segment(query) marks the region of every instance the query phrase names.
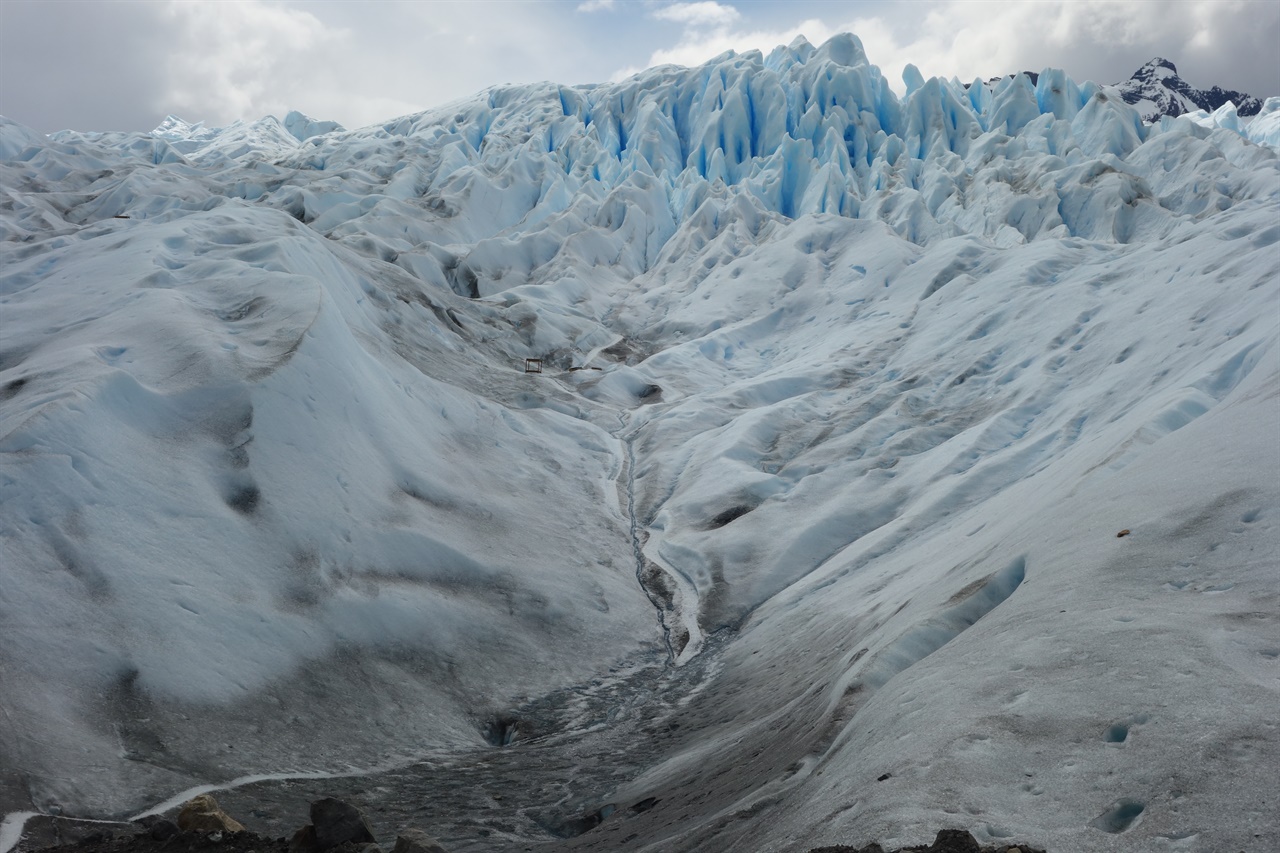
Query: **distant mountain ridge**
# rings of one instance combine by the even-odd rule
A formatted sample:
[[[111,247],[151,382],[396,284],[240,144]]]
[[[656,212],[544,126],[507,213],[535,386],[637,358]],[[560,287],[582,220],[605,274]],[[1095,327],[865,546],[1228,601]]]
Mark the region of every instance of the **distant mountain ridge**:
[[[1216,85],[1208,89],[1196,89],[1180,77],[1173,62],[1156,56],[1138,69],[1129,80],[1116,84],[1126,102],[1138,108],[1144,121],[1154,122],[1164,115],[1174,117],[1201,109],[1211,113],[1228,101],[1234,102],[1239,116],[1256,115],[1262,108],[1262,100],[1245,93],[1224,89]]]
[[[1161,57],[1154,57],[1138,69],[1128,80],[1114,84],[1126,102],[1138,109],[1144,122],[1156,122],[1162,116],[1174,117],[1199,110],[1211,113],[1229,101],[1235,104],[1238,115],[1244,117],[1256,115],[1262,110],[1263,103],[1261,99],[1248,94],[1215,86],[1205,89],[1196,89],[1180,77],[1173,62]],[[1033,85],[1037,84],[1039,75],[1031,71],[1022,71]],[[994,77],[987,81],[989,87],[1004,78]]]

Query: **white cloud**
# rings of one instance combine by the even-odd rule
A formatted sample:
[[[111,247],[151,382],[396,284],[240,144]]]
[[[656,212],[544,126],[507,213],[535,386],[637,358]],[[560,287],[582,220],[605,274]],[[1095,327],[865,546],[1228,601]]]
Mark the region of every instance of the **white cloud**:
[[[303,88],[325,62],[325,52],[341,47],[346,32],[329,28],[309,12],[250,0],[171,0],[164,12],[177,43],[170,47],[166,64],[167,90],[160,96],[168,111],[192,114],[218,122],[288,110],[288,97]]]
[[[571,79],[582,35],[547,14],[547,8],[524,2],[480,3],[486,14],[477,14],[477,4],[400,2],[288,4],[269,0],[173,0],[162,13],[165,43],[164,82],[154,100],[161,116],[167,111],[215,125],[298,109],[320,119],[335,119],[352,128],[423,110],[496,84],[531,82],[541,79]],[[574,18],[571,7],[563,8],[562,17]]]
[[[653,13],[653,17],[684,24],[693,27],[722,27],[727,26],[740,18],[740,14],[735,7],[718,3],[713,0],[701,0],[701,2],[676,3],[658,8]]]
[[[755,49],[766,51],[777,45],[790,43],[797,35],[803,35],[811,41],[823,41],[838,32],[816,18],[808,19],[788,28],[772,30],[743,30],[733,28],[742,16],[735,7],[715,2],[690,2],[662,6],[650,13],[654,18],[685,24],[679,39],[674,46],[653,50],[646,67],[665,64],[692,66],[700,64],[729,50],[741,51]],[[619,80],[644,69],[637,65],[615,71],[611,79]]]
[[[664,64],[697,65],[729,50],[741,51],[756,49],[766,52],[779,44],[788,44],[801,34],[816,45],[826,40],[841,30],[830,27],[817,18],[800,22],[792,27],[780,30],[734,31],[724,28],[711,31],[687,30],[678,45],[654,51],[651,55],[650,65]]]
[[[586,0],[576,7],[576,11],[584,13],[590,13],[598,11],[608,11],[613,10],[616,6],[616,0]]]

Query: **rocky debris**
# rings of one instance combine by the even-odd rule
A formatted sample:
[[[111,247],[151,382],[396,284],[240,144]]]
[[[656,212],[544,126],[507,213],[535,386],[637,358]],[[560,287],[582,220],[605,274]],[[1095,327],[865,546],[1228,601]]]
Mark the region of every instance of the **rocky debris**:
[[[203,795],[184,804],[176,822],[153,816],[133,823],[90,822],[50,817],[58,825],[46,827],[35,820],[27,827],[38,831],[27,833],[16,849],[20,853],[39,850],[43,853],[222,853],[389,853],[378,843],[364,814],[354,806],[334,798],[324,798],[310,803],[311,822],[294,833],[292,838],[269,838],[248,830],[224,812],[211,795]],[[406,828],[398,836],[393,853],[449,853],[425,831]]]
[[[273,839],[248,831],[232,833],[220,831],[210,832],[192,831],[188,832],[178,831],[172,822],[164,821],[175,833],[162,839],[154,837],[151,830],[144,829],[140,832],[118,831],[106,831],[85,836],[77,842],[44,848],[21,846],[17,850],[39,849],[44,853],[287,853],[288,847],[283,839]]]
[[[176,820],[177,829],[187,832],[199,831],[208,832],[226,832],[235,833],[244,831],[245,827],[227,814],[220,808],[215,798],[206,793],[193,798],[184,804]]]
[[[148,830],[149,837],[158,841],[164,841],[179,834],[182,830],[175,822],[164,819],[160,819],[151,823]]]
[[[309,824],[297,830],[289,842],[288,849],[291,853],[312,853],[318,849],[316,841],[315,830],[313,825]]]
[[[986,81],[988,85],[993,87],[1002,80],[1007,79],[1011,79],[1017,76],[1017,73],[1011,73],[1006,75],[991,77]],[[1025,70],[1020,73],[1026,77],[1033,86],[1038,85],[1039,73]]]
[[[185,830],[167,819],[151,817],[132,824],[100,824],[106,828],[80,835],[77,840],[46,847],[25,840],[17,848],[18,852],[39,850],[43,853],[388,853],[387,849],[377,843],[365,815],[353,806],[335,798],[325,798],[311,803],[311,823],[298,830],[291,839],[272,839],[247,830]],[[946,829],[939,832],[932,844],[886,850],[875,842],[860,847],[837,845],[811,849],[807,853],[1047,853],[1025,844],[1003,844],[982,847],[967,830]],[[400,832],[390,853],[448,853],[447,849],[424,830],[410,828]]]
[[[289,848],[292,853],[324,853],[342,848],[341,853],[366,853],[363,847],[371,844],[377,846],[377,840],[365,816],[358,808],[336,798],[328,797],[312,803],[310,809],[311,824],[299,830],[290,842]]]
[[[410,829],[403,832],[398,836],[392,853],[448,853],[432,836],[421,830]]]
[[[931,845],[905,847],[886,852],[879,844],[873,842],[861,848],[841,845],[811,849],[808,853],[1044,853],[1046,852],[1023,844],[1004,844],[993,846],[981,846],[969,831],[954,829],[944,829],[938,833]]]

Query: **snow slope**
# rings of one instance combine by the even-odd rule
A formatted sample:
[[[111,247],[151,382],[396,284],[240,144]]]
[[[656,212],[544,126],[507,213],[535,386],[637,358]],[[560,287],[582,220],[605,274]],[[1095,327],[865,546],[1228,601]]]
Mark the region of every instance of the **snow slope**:
[[[500,87],[429,112],[350,132],[302,117],[212,130],[172,120],[152,134],[37,134],[1,123],[0,440],[1,806],[121,816],[193,786],[257,774],[334,772],[429,757],[441,775],[504,742],[535,797],[479,838],[474,815],[447,814],[435,832],[454,849],[797,850],[824,843],[920,843],[950,824],[1063,850],[1265,850],[1280,844],[1270,796],[1280,764],[1278,603],[1280,159],[1228,123],[1177,118],[1150,125],[1114,91],[1051,71],[981,85],[907,76],[909,95],[898,99],[851,35],[814,48],[801,40],[770,53],[726,54],[698,68],[657,67],[616,85]],[[557,709],[561,737],[586,751],[598,731],[641,732],[646,714],[676,724],[646,738],[613,736],[609,751],[558,782],[540,760],[521,765],[521,720],[577,689],[620,697],[604,718],[571,702]],[[551,832],[541,815],[586,812],[604,822]],[[649,670],[665,672],[665,691],[628,691]]]

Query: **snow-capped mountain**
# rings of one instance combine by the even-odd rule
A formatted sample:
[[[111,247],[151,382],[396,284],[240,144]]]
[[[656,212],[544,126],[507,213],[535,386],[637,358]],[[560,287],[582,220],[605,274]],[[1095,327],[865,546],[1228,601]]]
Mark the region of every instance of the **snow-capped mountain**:
[[[450,850],[803,851],[821,844],[916,844],[959,824],[987,842],[1016,837],[1053,850],[1264,850],[1280,846],[1271,793],[1279,759],[1280,627],[1275,555],[1280,552],[1280,158],[1269,144],[1280,102],[1245,128],[1225,113],[1145,122],[1114,90],[1051,71],[970,86],[906,72],[908,94],[898,98],[853,35],[646,71],[618,84],[501,86],[441,108],[350,131],[301,117],[208,128],[171,119],[153,134],[37,133],[0,119],[0,807],[9,812],[0,847],[16,844],[26,812],[128,817],[210,784],[232,805],[249,778],[259,821],[313,785],[363,804],[376,822],[429,827]]]
[[[1134,106],[1146,122],[1158,121],[1161,116],[1175,117],[1201,109],[1210,114],[1228,102],[1233,103],[1240,116],[1256,115],[1262,107],[1261,99],[1247,94],[1214,86],[1208,89],[1196,89],[1180,77],[1173,62],[1160,57],[1155,57],[1143,65],[1127,80],[1116,84],[1126,102]]]
[[[179,153],[202,159],[211,154],[234,159],[248,156],[269,156],[281,150],[287,150],[314,137],[344,129],[335,121],[319,121],[297,111],[290,111],[282,121],[271,115],[252,122],[235,122],[225,127],[214,128],[206,127],[203,122],[189,123],[170,114],[150,135],[163,140]],[[71,139],[81,135],[67,132],[52,135],[54,139]]]

